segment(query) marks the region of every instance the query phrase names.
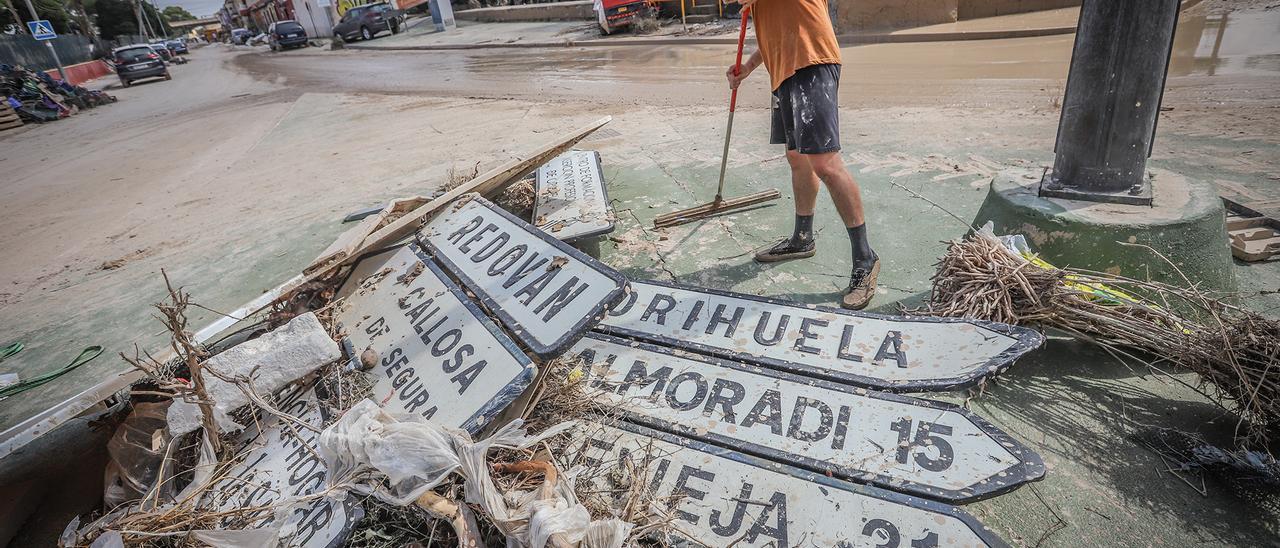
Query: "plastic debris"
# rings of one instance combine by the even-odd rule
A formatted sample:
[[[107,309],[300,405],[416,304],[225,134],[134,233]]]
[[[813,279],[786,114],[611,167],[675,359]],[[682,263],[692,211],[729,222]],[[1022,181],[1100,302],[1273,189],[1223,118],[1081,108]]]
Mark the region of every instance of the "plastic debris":
[[[495,484],[486,465],[486,455],[494,448],[522,449],[567,431],[573,424],[565,422],[551,427],[537,435],[525,435],[522,420],[517,419],[499,428],[488,438],[474,442],[465,432],[441,427],[416,415],[391,416],[369,399],[358,403],[319,436],[318,451],[329,466],[330,488],[347,488],[401,506],[413,503],[456,471],[466,479],[466,502],[479,505],[508,539],[522,546],[541,548],[558,535],[557,544],[618,547],[630,531],[631,524],[617,520],[592,521],[586,508],[577,501],[569,484],[563,476],[549,474],[543,488],[529,492],[503,493]]]

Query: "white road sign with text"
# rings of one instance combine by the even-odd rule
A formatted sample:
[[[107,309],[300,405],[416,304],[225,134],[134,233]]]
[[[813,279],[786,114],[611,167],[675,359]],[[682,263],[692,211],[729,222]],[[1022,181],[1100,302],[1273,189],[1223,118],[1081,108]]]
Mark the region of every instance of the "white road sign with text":
[[[218,526],[226,528],[282,528],[280,546],[315,548],[328,548],[342,545],[351,528],[363,512],[349,500],[320,497],[297,504],[281,521],[275,515],[276,506],[294,498],[321,492],[326,488],[327,467],[314,450],[319,433],[295,425],[291,428],[284,427],[278,417],[265,414],[238,437],[238,447],[247,448],[242,459],[233,464],[222,479],[211,484],[203,502],[221,510],[243,510],[223,518]],[[278,408],[319,429],[325,424],[313,386],[292,385],[277,396]]]
[[[418,234],[419,239],[450,273],[457,277],[532,353],[545,360],[557,356],[600,320],[605,308],[621,297],[626,283],[620,273],[539,230],[476,195],[464,195],[431,220]]]
[[[606,191],[599,155],[596,151],[571,150],[564,153],[539,168],[536,173],[536,191],[534,209],[534,226],[563,241],[570,242],[582,238],[608,233],[614,229],[614,222]]]
[[[649,281],[631,281],[631,292],[614,306],[597,330],[607,333],[763,365],[782,370],[892,392],[951,390],[967,387],[1008,367],[1017,357],[1041,344],[1042,336],[1032,330],[991,322],[921,317],[900,317],[866,314],[713,290]]]
[[[628,420],[802,467],[894,490],[950,502],[963,502],[993,495],[1041,478],[1045,470],[1039,457],[979,417],[957,406],[836,384],[631,341],[593,334],[579,342],[571,352],[594,364],[588,373],[594,396],[619,407]]]
[[[420,256],[414,246],[406,246],[393,254],[365,260],[381,262],[381,268],[359,268],[360,272],[374,271],[356,285],[337,308],[337,317],[358,356],[370,347],[378,354],[378,362],[370,373],[377,377],[373,398],[389,410],[415,414],[452,427],[462,427],[475,434],[531,383],[535,370],[530,359],[425,256]]]
[[[643,482],[658,500],[674,500],[675,529],[706,546],[773,546],[890,547],[894,548],[1006,546],[1004,542],[969,515],[955,507],[866,486],[862,486],[638,426],[621,423],[611,426],[583,421],[575,432],[570,453],[560,460],[564,470],[582,466],[580,477],[593,479],[596,489],[604,490],[628,487],[611,484],[610,477]]]

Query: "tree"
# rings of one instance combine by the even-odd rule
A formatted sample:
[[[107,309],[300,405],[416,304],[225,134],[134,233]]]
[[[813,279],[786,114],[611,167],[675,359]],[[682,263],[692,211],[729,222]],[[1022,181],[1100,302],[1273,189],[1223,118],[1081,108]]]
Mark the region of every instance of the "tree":
[[[60,0],[33,0],[32,2],[40,19],[49,20],[58,34],[70,34],[73,29],[70,25],[71,17]],[[17,25],[23,33],[27,32],[26,22],[33,20],[21,0],[6,0],[6,9],[0,12],[0,28],[10,25]],[[19,21],[13,21],[13,14],[18,14]],[[11,2],[18,3],[18,5],[9,4]]]
[[[185,20],[193,20],[197,18],[183,7],[174,5],[165,7],[161,12],[168,22],[173,22]]]
[[[95,15],[97,25],[101,35],[105,39],[113,39],[117,36],[124,35],[140,35],[141,33],[137,27],[137,21],[131,3],[127,0],[95,0],[91,9]]]
[[[168,22],[160,13],[150,1],[146,0],[140,0],[143,8],[145,12],[144,16],[149,19],[153,31],[161,36],[168,36],[174,33]]]

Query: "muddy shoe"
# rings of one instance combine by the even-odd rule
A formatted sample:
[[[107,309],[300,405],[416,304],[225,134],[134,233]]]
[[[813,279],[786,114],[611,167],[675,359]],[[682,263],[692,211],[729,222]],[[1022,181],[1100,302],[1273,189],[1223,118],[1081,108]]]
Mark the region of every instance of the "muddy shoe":
[[[779,262],[784,261],[811,257],[815,255],[816,251],[816,246],[814,240],[798,243],[789,238],[781,241],[769,248],[756,253],[754,257],[756,262],[765,263]]]
[[[842,298],[841,305],[844,309],[861,310],[866,307],[875,295],[877,277],[881,262],[877,258],[869,271],[861,268],[855,269],[852,274],[850,284]]]

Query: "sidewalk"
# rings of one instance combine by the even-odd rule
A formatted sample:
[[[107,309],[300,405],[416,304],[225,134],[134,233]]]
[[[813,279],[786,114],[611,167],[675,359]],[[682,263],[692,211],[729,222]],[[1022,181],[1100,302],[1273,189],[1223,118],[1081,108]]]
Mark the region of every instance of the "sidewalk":
[[[347,46],[352,50],[461,50],[468,49],[572,47],[736,44],[737,19],[722,19],[712,22],[682,26],[678,20],[664,21],[659,31],[644,35],[624,33],[604,37],[594,22],[580,21],[490,23],[459,20],[457,30],[449,33],[437,32],[431,24],[419,25],[408,32],[367,43],[357,42]],[[1069,34],[1073,33],[1079,16],[1079,7],[1057,9],[975,19],[903,29],[840,34],[838,38],[842,45],[1000,39]],[[1202,0],[1182,0],[1183,11],[1198,4]],[[754,44],[754,29],[746,39]]]
[[[437,32],[431,24],[420,24],[408,32],[366,43],[358,42],[348,45],[349,49],[378,50],[439,50],[520,48],[736,44],[737,19],[723,19],[715,22],[688,25],[687,33],[678,22],[668,22],[658,31],[653,34],[602,36],[594,22],[476,22],[459,20],[457,30],[453,32]],[[979,19],[893,31],[844,34],[838,37],[842,45],[869,43],[914,42],[990,39],[1068,34],[1074,31],[1079,8],[1066,8],[1050,11]],[[754,30],[748,33],[748,42],[755,43]]]
[[[612,36],[602,36],[595,22],[585,21],[516,22],[478,22],[459,19],[457,30],[452,32],[437,32],[428,20],[399,35],[382,38],[366,43],[358,42],[347,45],[352,49],[379,50],[446,50],[508,48],[732,44],[736,43],[737,19],[723,19],[711,22],[682,26],[679,21],[666,21],[658,31],[643,35],[624,33]],[[1065,8],[1054,10],[985,18],[905,29],[844,34],[838,37],[842,44],[897,42],[920,42],[1003,38],[1073,33],[1078,16],[1079,8]],[[748,34],[748,42],[754,42],[754,30]]]
[[[416,25],[407,32],[370,41],[348,43],[347,48],[361,50],[435,50],[550,47],[694,44],[736,44],[737,19],[726,19],[710,23],[689,25],[687,34],[679,23],[668,23],[654,33],[641,36],[624,34],[606,37],[602,36],[596,23],[587,21],[529,22],[480,22],[457,20],[457,30],[449,32],[438,32],[429,21]]]

